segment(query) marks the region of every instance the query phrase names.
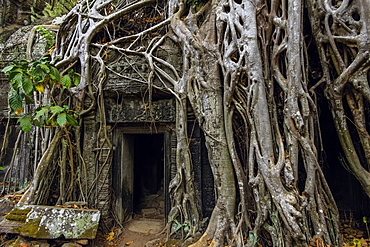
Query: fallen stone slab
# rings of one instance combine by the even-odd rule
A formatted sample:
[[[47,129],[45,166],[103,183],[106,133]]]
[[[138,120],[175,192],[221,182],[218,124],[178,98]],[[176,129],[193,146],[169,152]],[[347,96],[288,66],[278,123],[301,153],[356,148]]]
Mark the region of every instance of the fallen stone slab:
[[[24,223],[22,222],[10,220],[8,220],[4,217],[0,217],[0,233],[12,234],[16,234],[19,233],[14,230],[14,229],[19,227],[23,226]]]
[[[14,227],[13,230],[22,236],[43,239],[55,239],[63,236],[66,239],[94,239],[98,228],[100,217],[100,211],[92,209],[80,209],[33,205],[22,205],[24,206],[19,206],[10,211],[6,218],[8,221],[22,223],[22,226]]]

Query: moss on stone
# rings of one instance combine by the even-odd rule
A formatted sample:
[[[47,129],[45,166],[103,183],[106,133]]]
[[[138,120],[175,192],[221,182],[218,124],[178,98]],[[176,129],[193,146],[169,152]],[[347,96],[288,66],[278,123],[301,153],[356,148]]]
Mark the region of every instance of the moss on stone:
[[[98,228],[99,217],[100,217],[99,211],[91,211],[59,208],[48,206],[39,206],[31,205],[33,206],[28,206],[17,208],[11,211],[7,217],[8,219],[15,220],[22,226],[13,227],[13,230],[23,236],[34,238],[56,238],[63,236],[68,239],[94,239]]]
[[[91,236],[94,236],[96,234],[97,228],[98,227],[92,227],[88,229],[86,229],[81,235],[80,233],[79,238],[83,239],[88,238],[86,239],[91,239]]]
[[[42,225],[40,225],[41,218],[36,218],[38,219],[32,219],[27,221],[24,225],[20,227],[16,227],[14,230],[20,233],[20,235],[36,238],[48,238],[50,234],[49,230]]]
[[[31,210],[31,208],[15,208],[11,210],[9,214],[20,215],[27,215]]]
[[[27,208],[23,209],[19,208],[15,208],[11,210],[8,215],[5,216],[6,219],[9,220],[23,222],[25,222],[27,218],[28,213],[30,212],[31,208]]]
[[[94,225],[93,227],[87,228],[85,227],[90,226],[91,226],[91,221],[92,221],[91,217],[81,217],[81,215],[77,214],[73,214],[72,216],[71,214],[70,220],[73,220],[75,225],[76,226],[72,229],[69,230],[71,231],[67,234],[69,235],[70,234],[74,237],[82,238],[86,238],[91,239],[93,235],[94,236],[95,236],[98,226],[98,224]]]
[[[21,215],[9,214],[4,217],[8,220],[14,221],[25,222],[27,218],[27,215]]]

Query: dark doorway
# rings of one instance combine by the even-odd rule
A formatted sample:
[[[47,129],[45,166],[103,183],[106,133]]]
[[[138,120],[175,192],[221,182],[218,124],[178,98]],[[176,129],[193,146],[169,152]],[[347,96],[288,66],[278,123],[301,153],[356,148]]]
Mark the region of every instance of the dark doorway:
[[[113,188],[115,196],[115,213],[117,217],[122,223],[134,217],[139,216],[161,218],[165,218],[168,207],[168,203],[169,199],[167,190],[168,186],[169,172],[165,167],[169,167],[171,158],[170,135],[164,131],[157,134],[149,134],[141,129],[131,128],[124,129],[117,128],[115,131],[114,143],[115,147],[114,156],[114,163],[112,176],[113,182]]]
[[[141,214],[143,209],[157,209],[157,213],[163,213],[164,207],[164,134],[138,134],[133,138],[135,139],[134,156],[134,189],[133,208],[135,213]]]

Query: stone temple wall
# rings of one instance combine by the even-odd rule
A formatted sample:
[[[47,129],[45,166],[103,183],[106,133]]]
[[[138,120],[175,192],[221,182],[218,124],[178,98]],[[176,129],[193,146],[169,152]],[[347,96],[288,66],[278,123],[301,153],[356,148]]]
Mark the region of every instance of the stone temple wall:
[[[115,134],[120,135],[120,131],[134,133],[153,133],[165,129],[164,131],[169,139],[165,140],[169,145],[167,156],[169,163],[164,165],[168,171],[168,180],[173,179],[173,174],[176,170],[176,149],[177,143],[176,136],[174,131],[176,118],[176,100],[168,91],[164,90],[153,89],[152,94],[152,100],[150,103],[148,98],[149,90],[145,78],[148,78],[149,69],[146,61],[143,57],[125,56],[124,59],[119,59],[108,68],[109,74],[104,94],[105,96],[105,107],[107,120],[111,127],[113,135],[113,140]],[[194,167],[196,195],[204,217],[209,217],[213,209],[215,203],[214,198],[213,178],[207,155],[204,136],[197,123],[191,110],[188,114],[189,123],[190,147],[190,151],[192,155],[192,162]],[[156,55],[162,59],[174,65],[177,71],[181,71],[182,61],[180,48],[173,44],[171,40],[167,40],[158,50]],[[153,84],[158,88],[163,87],[162,81],[154,79]],[[170,202],[167,194],[165,201],[168,210],[170,206]],[[124,189],[119,189],[116,191],[124,191]]]
[[[144,133],[151,133],[157,131],[157,126],[165,135],[169,146],[166,158],[170,164],[166,167],[172,172],[175,168],[176,156],[176,137],[174,133],[174,128],[176,116],[176,105],[174,97],[166,90],[153,89],[150,102],[149,102],[147,82],[142,78],[147,78],[149,70],[146,62],[142,57],[134,57],[119,58],[108,67],[109,74],[104,90],[105,108],[107,119],[108,136],[114,141],[114,134],[117,126],[125,131],[129,129]],[[115,197],[112,183],[112,166],[114,150],[109,149],[108,145],[98,136],[99,120],[95,110],[84,117],[82,129],[83,135],[82,139],[83,155],[87,170],[87,184],[91,185],[95,183],[98,185],[94,191],[89,191],[88,206],[102,211],[102,218],[108,226],[111,218],[112,203]],[[203,215],[208,216],[212,208],[213,189],[208,162],[201,132],[198,128],[191,140],[193,159],[195,165],[196,179],[195,183],[198,189],[198,199],[204,202],[200,207],[206,208]],[[13,35],[4,38],[0,45],[0,60],[3,67],[9,62],[25,58],[27,38],[32,26],[17,28]],[[156,55],[172,64],[181,71],[182,62],[180,49],[168,39],[157,51]],[[21,145],[27,155],[22,156],[19,162],[28,167],[22,170],[30,172],[18,176],[28,177],[32,176],[34,156],[31,151],[34,140],[34,131],[24,135]],[[7,94],[9,86],[5,76],[0,75],[0,119],[0,138],[5,131],[6,117],[8,113]],[[12,118],[12,141],[8,143],[9,154],[14,152],[14,143],[19,132],[16,122],[16,118]],[[37,58],[46,52],[45,46],[42,39],[35,43],[33,57]],[[154,79],[153,84],[157,87],[163,87],[162,82]],[[146,126],[139,130],[138,126]],[[169,201],[164,202],[169,205]]]
[[[151,134],[161,132],[164,136],[169,146],[173,142],[176,147],[176,136],[174,136],[172,131],[176,117],[176,105],[173,96],[167,92],[154,89],[152,93],[152,99],[149,103],[148,90],[148,85],[145,80],[148,75],[148,68],[144,59],[140,57],[131,56],[124,59],[117,59],[116,62],[111,64],[108,70],[108,77],[107,82],[104,88],[106,118],[112,134],[113,144],[118,140],[122,133],[143,134]],[[118,218],[123,222],[128,209],[123,207],[116,199],[127,200],[120,195],[117,195],[118,191],[125,191],[125,188],[111,188],[111,190],[106,190],[104,186],[109,185],[119,186],[112,179],[111,173],[116,174],[117,164],[112,164],[112,170],[106,169],[102,170],[101,175],[109,179],[106,184],[101,184],[102,189],[99,194],[101,202],[110,200],[111,205],[111,209]],[[166,156],[168,161],[166,167],[175,166],[175,147],[168,148]],[[126,157],[118,157],[114,154],[117,150],[113,150],[114,159],[111,162],[118,162]],[[154,84],[159,88],[161,82],[154,79]],[[90,145],[88,153],[92,153],[93,148]],[[178,50],[173,50],[175,57]],[[86,132],[85,135],[92,136]],[[85,144],[85,152],[87,146]]]

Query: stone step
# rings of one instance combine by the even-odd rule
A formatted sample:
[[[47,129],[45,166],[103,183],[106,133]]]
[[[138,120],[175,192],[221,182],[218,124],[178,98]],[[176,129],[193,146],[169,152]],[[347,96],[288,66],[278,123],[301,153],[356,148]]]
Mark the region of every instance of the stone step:
[[[151,234],[156,234],[161,232],[164,228],[164,220],[160,220],[148,219],[141,218],[140,220],[132,220],[128,222],[126,226],[129,231],[135,232]]]

